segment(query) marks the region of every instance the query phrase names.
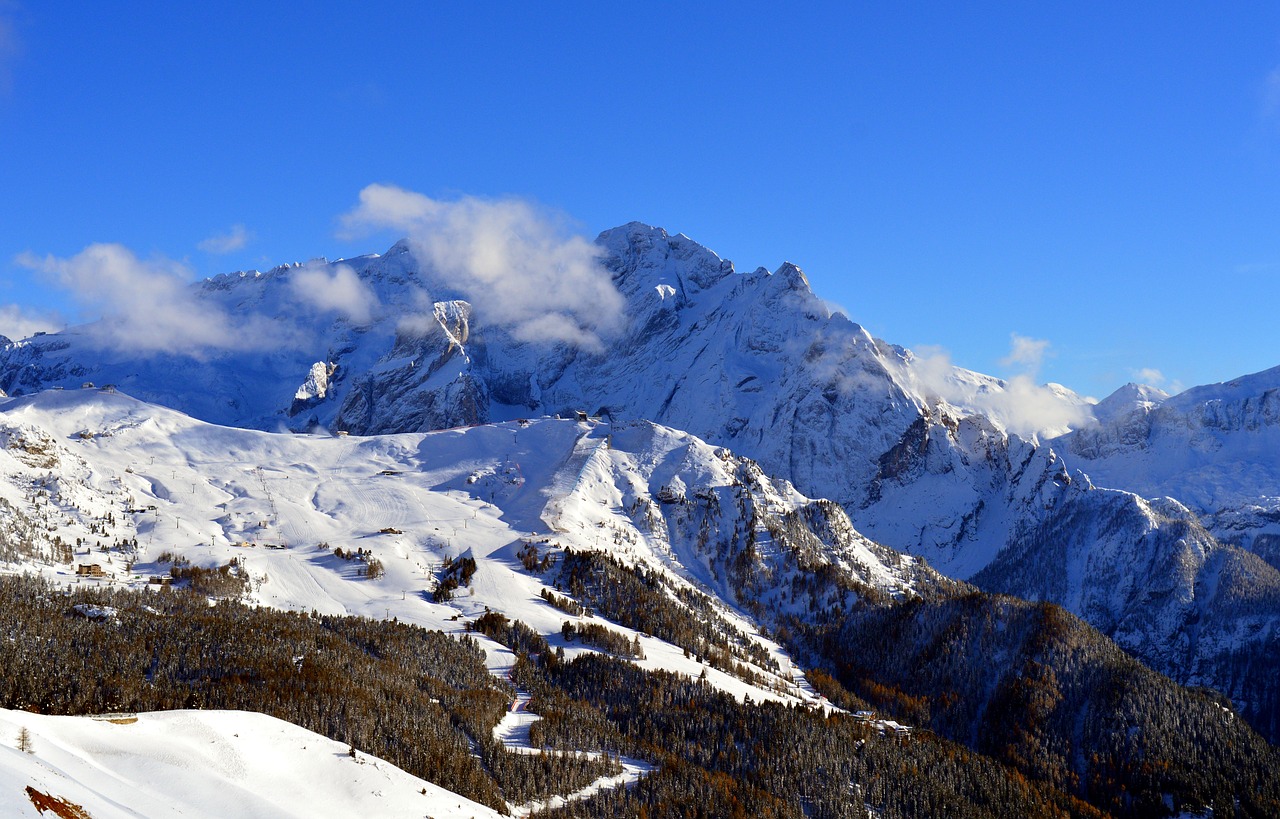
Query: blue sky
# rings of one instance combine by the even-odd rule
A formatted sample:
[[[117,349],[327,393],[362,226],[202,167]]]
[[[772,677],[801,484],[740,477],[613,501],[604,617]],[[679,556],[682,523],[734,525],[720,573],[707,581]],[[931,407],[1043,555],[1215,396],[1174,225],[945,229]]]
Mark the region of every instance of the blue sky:
[[[1280,11],[1276,4],[966,4],[941,12],[932,4],[816,4],[800,9],[752,3],[647,4],[321,3],[299,11],[232,2],[192,10],[173,3],[0,2],[0,325],[58,313],[65,322],[91,318],[95,309],[14,260],[23,253],[69,257],[95,242],[118,242],[140,255],[184,261],[193,276],[386,249],[393,234],[342,240],[336,227],[367,184],[388,183],[437,198],[519,196],[564,212],[587,235],[635,219],[685,233],[746,269],[792,261],[804,268],[815,290],[883,339],[914,348],[943,347],[957,364],[1008,377],[1035,367],[1035,356],[1010,356],[1013,336],[1047,342],[1036,375],[1099,397],[1135,377],[1191,386],[1280,365],[1272,318],[1280,291]]]

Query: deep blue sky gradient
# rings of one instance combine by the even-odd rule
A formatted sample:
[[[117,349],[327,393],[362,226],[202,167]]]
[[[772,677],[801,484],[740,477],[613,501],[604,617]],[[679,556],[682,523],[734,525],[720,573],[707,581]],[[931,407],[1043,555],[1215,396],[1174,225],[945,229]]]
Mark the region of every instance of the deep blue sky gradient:
[[[958,364],[998,375],[1015,375],[1019,365],[1002,363],[1013,333],[1051,342],[1038,376],[1101,397],[1149,367],[1184,385],[1217,381],[1280,364],[1273,318],[1280,290],[1280,11],[1276,4],[955,4],[815,4],[792,10],[775,3],[421,3],[220,4],[0,2],[0,303],[91,319],[48,282],[11,261],[23,251],[69,257],[93,242],[119,242],[139,253],[187,260],[197,275],[386,249],[393,235],[343,242],[334,230],[365,184],[382,181],[437,197],[518,195],[562,210],[587,234],[635,219],[685,233],[746,269],[794,261],[818,291],[881,338],[910,347],[942,346]],[[199,242],[242,223],[254,236],[242,250],[223,255],[200,251]]]

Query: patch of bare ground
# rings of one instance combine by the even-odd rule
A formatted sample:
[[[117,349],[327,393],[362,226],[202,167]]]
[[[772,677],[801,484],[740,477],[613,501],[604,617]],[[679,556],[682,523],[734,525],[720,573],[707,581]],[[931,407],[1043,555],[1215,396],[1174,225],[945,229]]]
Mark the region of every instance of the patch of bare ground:
[[[92,819],[91,815],[82,807],[66,800],[37,790],[30,786],[26,786],[26,793],[34,806],[42,816],[48,810],[61,819]]]

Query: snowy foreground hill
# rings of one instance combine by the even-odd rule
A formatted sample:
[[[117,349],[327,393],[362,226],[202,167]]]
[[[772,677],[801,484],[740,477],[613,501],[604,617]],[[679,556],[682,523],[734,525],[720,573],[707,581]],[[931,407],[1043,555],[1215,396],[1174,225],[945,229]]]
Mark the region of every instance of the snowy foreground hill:
[[[533,627],[566,659],[596,651],[600,632],[633,651],[636,666],[696,677],[736,698],[827,707],[783,650],[737,604],[780,615],[811,603],[777,597],[790,578],[829,564],[850,581],[892,596],[947,583],[935,573],[856,534],[839,508],[813,503],[744,460],[676,431],[645,423],[614,425],[545,419],[438,432],[371,437],[278,434],[214,426],[113,391],[47,391],[0,403],[0,500],[5,510],[0,551],[9,571],[32,572],[81,587],[136,588],[164,595],[172,576],[203,590],[288,610],[390,619],[463,635],[473,620],[493,610]],[[291,726],[250,715],[214,713],[126,717],[131,733],[109,721],[11,715],[14,736],[27,725],[41,763],[15,753],[1,766],[14,794],[27,782],[39,792],[101,812],[104,804],[148,815],[279,815],[278,788],[296,764],[301,778],[328,777],[331,787],[287,808],[300,815],[494,815],[430,786],[384,764],[345,767],[345,748]],[[560,594],[543,597],[550,580],[530,569],[553,564],[566,548],[607,553],[623,565],[644,567],[686,598],[676,605],[709,636],[681,646],[598,617]],[[746,531],[755,524],[750,555],[726,550],[705,535],[705,526]],[[510,677],[517,658],[508,647],[481,637],[490,672],[500,681]],[[814,525],[789,524],[800,545],[772,538],[764,521],[803,514]],[[651,768],[638,760],[579,795],[632,782]],[[74,614],[109,624],[119,615],[115,606],[76,606]],[[503,741],[528,751],[528,723],[516,721]],[[92,761],[104,753],[120,765],[103,770]],[[595,641],[566,636],[569,623],[576,626]],[[518,814],[549,801],[507,807]],[[259,763],[279,751],[267,775]],[[693,514],[695,494],[709,514]],[[148,784],[162,773],[172,787]],[[170,765],[187,777],[168,777]]]
[[[24,738],[25,749],[0,748],[0,784],[4,816],[112,819],[130,817],[206,817],[429,816],[441,819],[487,819],[500,814],[366,755],[349,756],[347,746],[263,714],[219,711],[179,711],[98,718],[41,715],[0,710],[0,736]]]

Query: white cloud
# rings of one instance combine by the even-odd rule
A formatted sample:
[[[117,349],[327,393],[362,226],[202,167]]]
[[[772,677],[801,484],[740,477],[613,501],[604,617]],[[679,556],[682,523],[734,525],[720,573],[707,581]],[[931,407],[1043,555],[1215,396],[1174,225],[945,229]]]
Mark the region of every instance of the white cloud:
[[[894,372],[896,381],[929,404],[941,401],[964,414],[981,414],[992,419],[1007,431],[1028,440],[1054,437],[1086,423],[1091,419],[1087,398],[1075,397],[1066,389],[1036,383],[1033,373],[1025,373],[1003,380],[955,366],[948,350],[937,346],[922,346],[904,352],[904,356],[884,355],[879,359]],[[818,379],[828,382],[847,395],[855,395],[866,386],[877,390],[883,387],[883,376],[875,368],[866,369],[855,363],[862,356],[854,350],[857,345],[875,343],[864,329],[838,331],[830,335],[817,334],[789,341],[790,351],[804,357],[805,367]],[[1041,355],[1049,348],[1046,342],[1020,346],[1015,340],[1014,353],[1038,350]]]
[[[910,354],[903,374],[916,391],[927,397],[940,399],[964,411],[985,414],[999,422],[1006,430],[1031,440],[1060,434],[1087,422],[1090,416],[1084,401],[1073,401],[1047,386],[1036,383],[1033,373],[1048,348],[1048,342],[1025,338],[1014,334],[1011,354],[1005,361],[1029,366],[1032,371],[1001,381],[954,367],[947,351],[937,347],[919,348]]]
[[[982,397],[991,414],[1002,421],[1007,430],[1031,439],[1060,434],[1087,423],[1091,416],[1085,401],[1078,403],[1067,400],[1061,395],[1048,387],[1037,383],[1031,375],[1019,375],[1005,381],[1004,391],[990,393]]]
[[[602,339],[621,327],[623,299],[612,284],[608,271],[600,263],[600,250],[584,237],[567,234],[562,220],[525,200],[464,197],[454,201],[438,200],[393,186],[376,184],[362,189],[358,206],[341,217],[342,234],[350,238],[370,230],[393,228],[407,237],[414,252],[444,285],[457,291],[471,303],[480,321],[508,325],[516,339],[531,342],[547,341],[567,343],[593,350],[603,349]]]
[[[243,224],[235,224],[226,233],[213,235],[198,243],[197,248],[204,252],[214,254],[227,254],[244,248],[254,236]]]
[[[1154,368],[1142,368],[1132,371],[1132,378],[1138,383],[1158,388],[1170,395],[1176,395],[1185,390],[1185,386],[1179,379],[1171,379],[1164,375],[1161,370]]]
[[[199,298],[190,284],[194,276],[190,269],[178,262],[162,258],[143,260],[119,244],[93,244],[69,259],[24,253],[15,260],[21,265],[47,274],[81,304],[103,312],[102,320],[83,328],[104,346],[145,354],[167,352],[200,355],[211,349],[250,349],[270,344],[289,343],[284,331],[259,315],[232,315]]]
[[[369,229],[378,229],[388,227],[407,232],[440,215],[446,208],[448,204],[393,185],[371,184],[362,189],[359,194],[360,203],[356,208],[340,217],[343,229],[339,234],[348,239],[360,237]]]
[[[379,305],[378,298],[369,285],[360,279],[354,270],[346,265],[334,265],[330,274],[324,267],[308,266],[291,272],[289,285],[295,298],[321,311],[338,313],[358,324],[368,324]]]
[[[45,314],[33,313],[15,304],[0,306],[0,334],[12,340],[19,340],[31,337],[38,332],[52,332],[61,328],[62,324],[61,318],[55,314]]]
[[[1133,376],[1138,383],[1145,384],[1156,387],[1160,387],[1166,380],[1165,376],[1159,369],[1151,368],[1144,368],[1134,371]]]
[[[1010,335],[1011,340],[1010,351],[1008,355],[1000,360],[1002,366],[1011,367],[1018,366],[1032,374],[1038,371],[1049,348],[1050,344],[1047,340],[1036,339],[1021,335],[1015,332]]]
[[[397,322],[397,331],[403,333],[414,336],[422,336],[432,331],[438,324],[434,312],[434,301],[426,291],[414,289],[412,293],[412,308],[404,312]]]

